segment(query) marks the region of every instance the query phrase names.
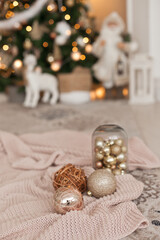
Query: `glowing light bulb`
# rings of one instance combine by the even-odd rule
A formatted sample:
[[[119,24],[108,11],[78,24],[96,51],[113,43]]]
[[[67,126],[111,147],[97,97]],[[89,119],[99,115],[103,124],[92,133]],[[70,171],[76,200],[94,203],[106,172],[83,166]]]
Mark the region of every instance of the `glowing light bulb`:
[[[47,22],[49,22],[49,26],[50,25],[54,24],[54,21],[55,20],[51,19]]]
[[[74,27],[77,31],[80,27],[80,24],[75,24]]]
[[[85,48],[85,50],[87,53],[91,53],[92,51],[92,45],[91,44],[87,44]]]
[[[26,8],[26,9],[30,7],[31,6],[27,3],[25,3],[24,8]]]
[[[72,50],[74,52],[78,52],[78,48],[77,47],[73,47]]]
[[[128,96],[128,90],[129,89],[125,88],[122,90],[123,96],[126,96],[124,97]]]
[[[96,97],[99,99],[103,99],[105,97],[106,93],[106,91],[104,87],[100,87],[96,89]]]
[[[72,60],[77,61],[79,61],[81,56],[81,54],[78,50],[77,52],[72,52],[71,55]]]
[[[47,6],[47,10],[50,11],[54,11],[56,9],[56,5],[54,4],[50,4]]]
[[[66,21],[67,19],[67,21],[71,19],[71,16],[68,14],[67,13],[64,17]]]
[[[51,63],[54,61],[54,58],[52,54],[49,54],[47,58],[47,60],[50,64]]]
[[[91,34],[92,30],[89,28],[87,28],[86,31],[87,34]]]
[[[85,55],[81,55],[80,59],[83,61],[87,58],[86,57]]]
[[[6,45],[2,45],[4,46],[2,47],[4,51],[8,51],[9,50],[9,46],[5,44]]]
[[[58,61],[56,61],[51,64],[51,69],[55,72],[59,71],[61,67],[61,63]]]
[[[65,12],[66,11],[66,7],[64,6],[62,6],[61,9],[62,12]]]
[[[83,40],[84,43],[88,43],[89,42],[89,38],[88,37],[84,37]]]
[[[44,48],[48,47],[48,42],[43,42],[43,47],[46,47]]]
[[[22,61],[20,59],[16,59],[13,63],[13,68],[16,69],[20,69],[23,65]]]
[[[14,7],[18,6],[19,3],[17,1],[13,1],[13,5]]]
[[[7,14],[6,12],[5,16],[7,19],[10,18],[14,16],[14,13],[11,11],[7,11]]]
[[[31,32],[32,31],[32,27],[28,25],[27,27],[26,25],[26,30],[27,32]]]
[[[72,46],[75,47],[77,46],[77,42],[75,40],[73,43],[72,41]]]

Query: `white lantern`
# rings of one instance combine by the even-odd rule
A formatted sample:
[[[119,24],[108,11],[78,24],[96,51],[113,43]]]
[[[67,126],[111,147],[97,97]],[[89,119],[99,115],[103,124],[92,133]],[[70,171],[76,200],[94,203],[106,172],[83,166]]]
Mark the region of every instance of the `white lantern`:
[[[131,58],[130,63],[130,80],[129,87],[130,103],[133,104],[146,104],[153,103],[155,99],[154,98],[154,88],[153,69],[153,62],[152,58],[149,57],[144,54],[136,54],[135,56]]]

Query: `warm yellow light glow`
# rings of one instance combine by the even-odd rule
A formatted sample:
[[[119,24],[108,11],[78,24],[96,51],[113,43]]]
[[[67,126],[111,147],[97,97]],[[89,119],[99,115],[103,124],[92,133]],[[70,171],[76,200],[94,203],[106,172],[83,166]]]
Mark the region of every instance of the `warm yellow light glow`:
[[[91,53],[92,51],[92,45],[91,44],[87,44],[85,48],[85,50],[87,53]]]
[[[14,16],[14,13],[11,11],[7,11],[7,14],[6,12],[5,16],[7,19],[10,18]]]
[[[20,69],[23,65],[22,61],[20,59],[16,59],[13,63],[13,68],[16,69]]]
[[[94,90],[90,92],[90,98],[92,101],[96,100],[96,90],[95,92]]]
[[[6,45],[2,45],[4,46],[2,47],[4,51],[8,51],[9,47],[9,46],[5,44]]]
[[[48,62],[51,63],[54,61],[54,58],[52,54],[49,54],[47,58]]]
[[[54,24],[54,20],[52,19],[51,19],[48,21],[50,25]]]
[[[83,61],[87,58],[86,57],[85,55],[81,55],[80,59]]]
[[[43,47],[46,47],[44,48],[48,47],[48,42],[43,42]]]
[[[64,16],[65,20],[68,20],[66,21],[70,20],[71,16],[68,14],[67,14]]]
[[[77,47],[73,47],[72,50],[73,52],[77,52],[78,50],[78,48]]]
[[[32,31],[32,27],[28,25],[27,27],[26,25],[26,30],[27,32],[31,32]]]
[[[128,89],[126,88],[124,88],[122,92],[124,94],[122,95],[126,97],[127,95],[128,97]]]
[[[81,56],[81,54],[78,50],[78,52],[72,52],[71,55],[72,60],[77,61],[79,61]]]
[[[64,6],[62,6],[61,9],[62,12],[65,12],[66,11],[66,7]]]
[[[0,63],[0,69],[4,69],[2,70],[6,69],[7,66],[3,63]]]
[[[80,27],[80,24],[75,24],[74,27],[77,31]]]
[[[89,28],[87,28],[86,31],[87,34],[89,34],[93,31]]]
[[[88,37],[84,37],[83,40],[84,43],[88,43],[89,42],[89,38]]]
[[[13,3],[10,4],[10,9],[13,9],[14,7]]]
[[[55,4],[49,4],[47,7],[48,12],[49,11],[51,11],[55,10]]]
[[[24,6],[26,9],[30,7],[31,6],[27,3],[26,2]]]
[[[13,1],[13,5],[14,7],[18,6],[19,3],[17,1]]]
[[[73,43],[72,41],[72,46],[75,47],[77,46],[77,42],[75,40]]]
[[[100,87],[96,89],[96,95],[97,99],[104,99],[105,95],[106,95],[106,91],[104,87]]]
[[[51,65],[51,69],[56,72],[60,70],[61,66],[61,63],[57,61],[53,62]]]

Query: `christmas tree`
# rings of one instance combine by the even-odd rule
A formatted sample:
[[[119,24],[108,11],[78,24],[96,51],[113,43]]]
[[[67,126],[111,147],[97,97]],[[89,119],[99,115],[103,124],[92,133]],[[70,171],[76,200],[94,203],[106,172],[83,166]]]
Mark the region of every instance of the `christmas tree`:
[[[45,72],[56,74],[60,72],[72,72],[77,65],[89,68],[95,63],[96,59],[91,53],[92,48],[92,44],[95,38],[94,25],[94,19],[89,16],[89,8],[84,0],[66,0],[62,2],[61,1],[47,0],[43,1],[25,0],[20,1],[18,0],[14,0],[2,1],[0,3],[0,33],[1,31],[0,40],[0,91],[3,91],[7,85],[17,82],[22,79],[23,69],[23,58],[26,53],[32,53],[37,57],[39,70]],[[22,21],[20,14],[24,16]],[[3,28],[5,22],[7,28]],[[13,21],[17,17],[18,21]]]

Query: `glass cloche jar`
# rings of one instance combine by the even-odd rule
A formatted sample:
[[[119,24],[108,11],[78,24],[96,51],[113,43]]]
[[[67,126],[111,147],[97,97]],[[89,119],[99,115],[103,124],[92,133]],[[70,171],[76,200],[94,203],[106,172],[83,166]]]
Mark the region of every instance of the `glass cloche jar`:
[[[102,125],[96,128],[92,136],[92,143],[93,163],[93,167],[96,169],[106,168],[107,170],[111,172],[115,175],[122,175],[126,173],[127,169],[127,162],[128,142],[128,138],[126,133],[124,129],[117,125],[109,124],[107,125]]]

